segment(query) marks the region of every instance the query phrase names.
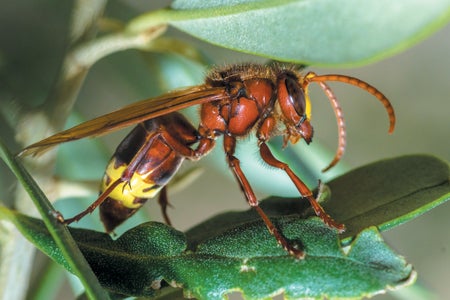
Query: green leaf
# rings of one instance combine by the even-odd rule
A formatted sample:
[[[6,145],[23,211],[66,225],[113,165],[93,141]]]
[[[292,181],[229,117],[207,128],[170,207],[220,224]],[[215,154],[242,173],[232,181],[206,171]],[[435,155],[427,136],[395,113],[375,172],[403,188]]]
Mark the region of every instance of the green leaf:
[[[331,200],[324,204],[325,209],[337,219],[346,224],[347,230],[344,236],[348,237],[354,235],[363,228],[375,225],[381,230],[387,230],[413,219],[450,199],[450,172],[448,163],[432,156],[424,155],[410,155],[401,157],[379,161],[356,169],[332,181],[328,184],[331,191]]]
[[[71,230],[79,245],[102,284],[113,292],[128,295],[143,296],[154,295],[159,286],[161,280],[183,287],[185,294],[202,299],[222,299],[228,293],[234,290],[240,290],[245,295],[253,299],[261,299],[277,294],[283,290],[287,299],[303,297],[328,297],[332,298],[359,297],[371,295],[392,287],[412,283],[415,277],[412,267],[385,245],[375,228],[371,228],[361,233],[350,246],[348,255],[340,248],[337,233],[325,225],[316,217],[305,220],[294,217],[279,217],[273,219],[287,237],[302,244],[308,254],[304,260],[296,260],[281,249],[270,235],[261,220],[254,220],[241,224],[230,230],[203,242],[194,249],[186,250],[186,241],[183,234],[163,224],[151,222],[143,224],[130,230],[114,241],[106,234],[78,229]],[[8,217],[16,223],[29,223],[27,237],[43,251],[67,267],[49,235],[44,234],[40,221],[17,214],[10,213]]]
[[[288,0],[283,1],[275,0],[258,1],[254,0],[231,1],[192,1],[180,0],[173,2],[171,9],[155,11],[138,17],[129,24],[128,28],[131,32],[143,30],[155,24],[168,23],[179,29],[208,42],[239,51],[262,56],[276,60],[318,65],[352,65],[366,63],[384,58],[407,48],[428,36],[446,23],[450,17],[450,0],[425,1],[421,0],[408,1],[408,5],[387,0],[371,0],[367,1],[349,0],[345,1],[327,0],[302,1]]]
[[[70,235],[66,227],[58,221],[57,213],[35,181],[18,160],[8,150],[0,139],[0,156],[26,190],[43,219],[44,222],[40,221],[38,232],[31,232],[29,227],[37,227],[30,223],[24,222],[15,222],[16,225],[26,238],[31,238],[26,234],[36,234],[32,237],[38,239],[44,235],[50,240],[54,250],[53,252],[60,256],[60,261],[67,261],[67,268],[79,277],[89,296],[93,299],[110,299],[100,285],[79,249]],[[11,219],[12,214],[7,209],[0,206],[0,217]]]

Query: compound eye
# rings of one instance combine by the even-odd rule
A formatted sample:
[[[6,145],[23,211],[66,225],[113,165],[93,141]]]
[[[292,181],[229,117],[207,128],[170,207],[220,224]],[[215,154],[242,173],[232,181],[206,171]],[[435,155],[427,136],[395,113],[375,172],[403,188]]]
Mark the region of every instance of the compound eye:
[[[285,81],[286,88],[292,105],[296,112],[299,116],[304,116],[305,114],[306,103],[305,100],[305,95],[304,91],[297,81],[293,78],[287,77]]]

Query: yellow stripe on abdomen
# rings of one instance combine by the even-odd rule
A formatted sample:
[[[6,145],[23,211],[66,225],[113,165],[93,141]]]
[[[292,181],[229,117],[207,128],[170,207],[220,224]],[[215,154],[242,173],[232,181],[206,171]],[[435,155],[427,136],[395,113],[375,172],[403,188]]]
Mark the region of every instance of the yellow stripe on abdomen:
[[[143,199],[153,198],[161,190],[162,186],[155,184],[153,181],[149,180],[150,174],[141,175],[135,172],[130,180],[131,181],[120,183],[109,195],[109,197],[122,203],[125,207],[133,209],[143,206],[141,202],[135,202],[136,198],[145,198]],[[123,164],[116,168],[116,160],[114,157],[109,164],[105,172],[101,187],[102,192],[106,190],[111,184],[121,177],[128,165]]]

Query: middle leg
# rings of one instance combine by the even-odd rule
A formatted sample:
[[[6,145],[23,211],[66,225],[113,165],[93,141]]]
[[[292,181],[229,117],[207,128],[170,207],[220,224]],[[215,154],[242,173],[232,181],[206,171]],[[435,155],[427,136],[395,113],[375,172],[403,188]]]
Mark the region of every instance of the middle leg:
[[[233,137],[225,135],[224,138],[224,146],[227,159],[228,163],[234,174],[240,186],[246,197],[247,201],[252,208],[254,208],[263,220],[270,233],[274,236],[278,243],[290,254],[294,256],[299,259],[303,259],[305,255],[305,252],[288,242],[285,238],[279,231],[259,205],[257,198],[252,189],[251,186],[243,172],[241,168],[239,159],[234,156],[235,147],[236,139]]]

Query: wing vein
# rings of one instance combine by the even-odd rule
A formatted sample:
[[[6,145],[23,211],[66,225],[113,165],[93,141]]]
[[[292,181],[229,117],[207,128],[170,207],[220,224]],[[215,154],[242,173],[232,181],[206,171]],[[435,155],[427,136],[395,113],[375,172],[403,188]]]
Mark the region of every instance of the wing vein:
[[[80,124],[51,136],[29,146],[22,150],[18,155],[38,155],[48,150],[55,145],[88,137],[99,136],[154,118],[192,106],[214,101],[219,101],[228,98],[229,96],[224,87],[210,87],[206,85],[201,85],[168,93],[159,97],[147,99],[134,103],[112,112],[98,117],[86,122]]]

